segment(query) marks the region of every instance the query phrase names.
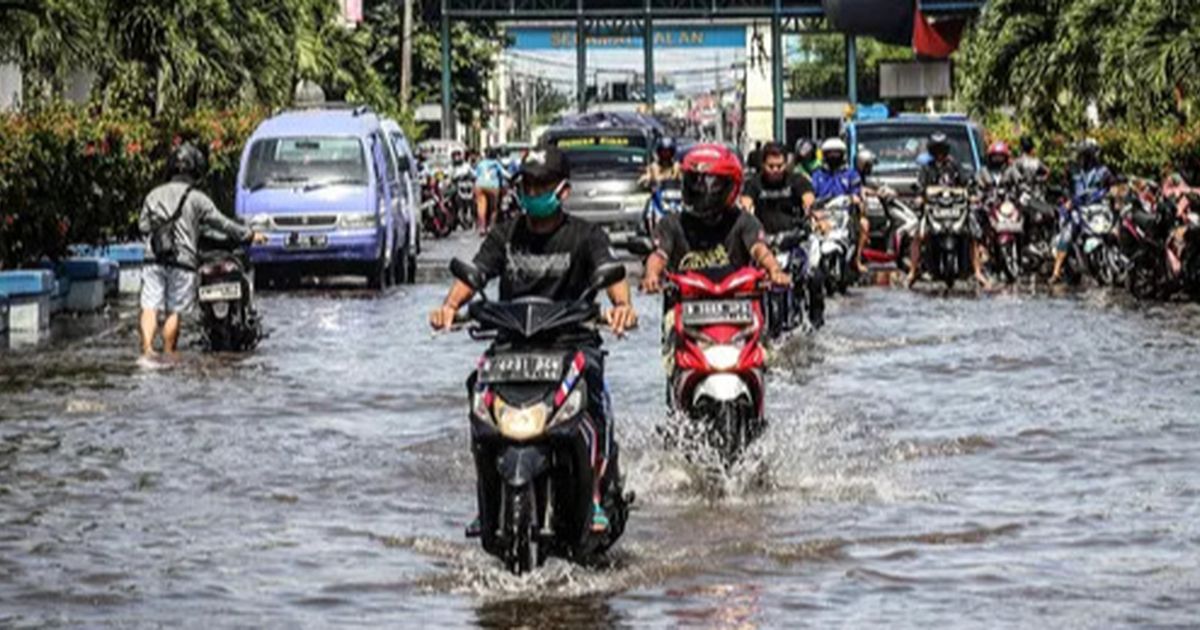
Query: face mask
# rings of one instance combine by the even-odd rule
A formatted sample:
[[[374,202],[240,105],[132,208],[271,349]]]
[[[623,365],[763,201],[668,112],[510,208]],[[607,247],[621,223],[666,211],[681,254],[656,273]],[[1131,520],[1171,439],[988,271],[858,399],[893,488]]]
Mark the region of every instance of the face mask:
[[[554,189],[540,195],[531,196],[522,193],[519,197],[520,206],[528,216],[541,219],[551,217],[561,209],[561,200],[559,195],[565,185],[565,181]]]

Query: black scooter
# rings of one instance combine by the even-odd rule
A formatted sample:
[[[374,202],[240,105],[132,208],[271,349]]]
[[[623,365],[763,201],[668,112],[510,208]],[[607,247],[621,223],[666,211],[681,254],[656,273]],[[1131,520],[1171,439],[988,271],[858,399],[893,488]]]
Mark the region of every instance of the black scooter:
[[[244,250],[239,243],[218,235],[204,234],[200,242],[200,264],[198,270],[198,297],[203,343],[207,350],[215,352],[240,352],[254,349],[263,336],[261,321],[254,303],[252,268]]]
[[[488,301],[482,294],[487,279],[473,266],[455,258],[450,265],[453,276],[475,289],[480,298],[469,305],[468,314],[458,323],[472,323],[468,330],[472,339],[492,342],[468,383],[473,450],[480,479],[478,501],[483,549],[503,560],[507,569],[516,575],[527,573],[553,555],[584,563],[593,561],[617,541],[624,530],[631,498],[622,493],[616,445],[612,445],[607,464],[607,487],[601,487],[601,502],[611,522],[607,532],[598,535],[590,531],[594,476],[591,460],[598,446],[591,418],[599,414],[602,397],[588,391],[584,345],[595,337],[601,309],[593,300],[602,289],[624,279],[626,269],[617,263],[598,269],[586,294],[578,301],[556,302],[539,298],[524,298],[508,302]]]

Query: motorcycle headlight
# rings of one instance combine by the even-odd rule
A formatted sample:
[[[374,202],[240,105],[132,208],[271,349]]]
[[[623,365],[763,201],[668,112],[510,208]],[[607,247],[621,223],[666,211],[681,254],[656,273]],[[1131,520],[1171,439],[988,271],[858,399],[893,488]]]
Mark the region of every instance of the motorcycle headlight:
[[[557,410],[550,421],[549,426],[554,426],[575,416],[583,410],[585,402],[585,396],[582,386],[575,388],[567,397],[563,403]]]
[[[251,217],[248,222],[250,229],[261,232],[270,229],[272,223],[270,214],[256,214]]]
[[[376,227],[376,215],[373,213],[346,213],[339,216],[339,226],[344,229],[366,229]]]
[[[715,345],[704,348],[703,353],[706,361],[714,370],[730,370],[736,367],[740,358],[741,350],[739,347],[731,345]]]
[[[502,436],[515,441],[526,441],[537,437],[543,434],[546,427],[549,411],[548,406],[541,402],[536,403],[527,407],[518,407],[510,406],[497,396],[493,409],[494,416],[497,420],[497,426]]]

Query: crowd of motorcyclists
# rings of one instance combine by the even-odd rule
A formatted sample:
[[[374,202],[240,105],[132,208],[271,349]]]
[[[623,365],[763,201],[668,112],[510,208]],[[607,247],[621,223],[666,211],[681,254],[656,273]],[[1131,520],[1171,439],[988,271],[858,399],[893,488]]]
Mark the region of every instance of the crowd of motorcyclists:
[[[481,236],[487,233],[493,226],[516,213],[516,191],[513,178],[517,172],[524,152],[517,156],[503,156],[497,148],[487,148],[482,155],[474,151],[456,150],[451,152],[449,164],[438,167],[431,165],[427,155],[418,154],[417,158],[422,194],[421,223],[424,230],[434,237],[445,237],[457,229],[474,230]]]

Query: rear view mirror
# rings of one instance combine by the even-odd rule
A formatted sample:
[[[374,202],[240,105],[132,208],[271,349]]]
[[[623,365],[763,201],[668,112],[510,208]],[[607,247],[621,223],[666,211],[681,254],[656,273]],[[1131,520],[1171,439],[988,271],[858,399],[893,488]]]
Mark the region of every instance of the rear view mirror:
[[[910,185],[910,190],[912,194],[919,194],[921,191],[921,187],[918,183],[914,183]]]
[[[412,170],[410,161],[408,157],[402,155],[397,157],[397,166],[401,173],[408,173]]]
[[[626,270],[624,265],[620,263],[615,262],[606,264],[597,268],[592,277],[591,283],[587,292],[587,298],[591,299],[602,290],[625,279],[626,275]]]
[[[450,270],[453,276],[458,280],[469,286],[478,293],[482,291],[486,286],[487,280],[486,276],[477,267],[458,258],[453,258],[450,264]]]
[[[643,257],[649,256],[653,251],[653,244],[649,238],[643,237],[635,237],[627,244],[626,248],[636,256]]]

